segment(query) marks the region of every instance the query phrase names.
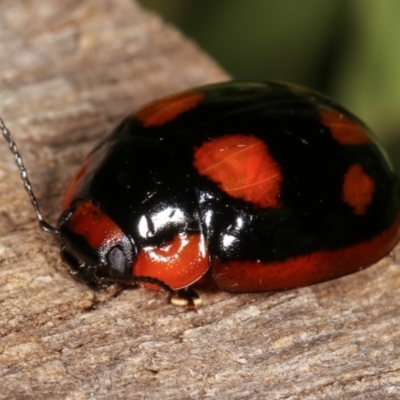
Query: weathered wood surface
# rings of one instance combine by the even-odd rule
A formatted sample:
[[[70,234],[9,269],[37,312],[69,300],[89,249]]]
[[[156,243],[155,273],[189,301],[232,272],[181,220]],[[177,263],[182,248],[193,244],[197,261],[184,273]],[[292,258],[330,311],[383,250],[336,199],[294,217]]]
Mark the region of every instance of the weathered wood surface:
[[[203,305],[196,314],[168,305],[166,293],[154,293],[142,289],[125,291],[111,299],[112,293],[97,294],[68,278],[58,260],[58,245],[50,236],[40,232],[5,142],[0,143],[0,399],[99,399],[132,398],[197,399],[201,398],[242,399],[264,398],[275,399],[400,399],[400,270],[396,264],[396,254],[363,272],[331,282],[284,293],[233,295],[216,291],[202,291]],[[128,0],[1,0],[0,5],[0,111],[19,144],[46,217],[56,222],[62,190],[86,153],[128,112],[151,99],[195,85],[226,79],[226,75],[187,39]]]

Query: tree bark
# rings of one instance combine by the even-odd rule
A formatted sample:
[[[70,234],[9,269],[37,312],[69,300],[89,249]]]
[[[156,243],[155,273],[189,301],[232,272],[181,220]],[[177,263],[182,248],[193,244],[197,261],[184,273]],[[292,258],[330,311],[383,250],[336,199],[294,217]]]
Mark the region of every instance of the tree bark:
[[[40,231],[12,158],[4,141],[0,144],[0,399],[99,399],[132,398],[196,399],[203,398],[236,399],[318,399],[322,398],[383,399],[400,399],[400,335],[397,331],[400,321],[400,272],[397,265],[398,251],[366,270],[344,278],[306,288],[271,294],[230,294],[206,287],[200,290],[204,305],[195,313],[169,305],[166,292],[153,292],[141,289],[118,292],[113,289],[97,293],[71,279],[59,261],[59,244],[50,236]],[[55,224],[63,191],[84,157],[126,114],[152,99],[194,86],[228,79],[227,75],[189,40],[155,16],[128,0],[40,0],[2,0],[0,6],[0,112],[18,143],[45,217]]]

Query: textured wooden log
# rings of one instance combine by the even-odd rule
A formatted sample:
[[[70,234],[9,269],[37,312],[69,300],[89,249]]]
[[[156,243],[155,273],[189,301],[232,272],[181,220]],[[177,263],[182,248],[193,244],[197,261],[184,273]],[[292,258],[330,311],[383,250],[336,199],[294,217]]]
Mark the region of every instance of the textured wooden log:
[[[40,231],[6,144],[0,141],[0,399],[50,398],[55,399],[161,398],[168,399],[215,398],[323,399],[334,398],[371,399],[400,399],[400,310],[400,275],[396,253],[368,269],[348,277],[307,288],[272,294],[230,294],[208,289],[201,290],[204,305],[195,313],[168,304],[166,293],[142,290],[125,290],[116,297],[113,290],[98,294],[70,279],[59,262],[57,241]],[[45,217],[55,223],[63,190],[84,156],[124,115],[151,99],[192,86],[227,79],[227,75],[188,40],[129,0],[2,0],[0,4],[0,112],[19,143]]]

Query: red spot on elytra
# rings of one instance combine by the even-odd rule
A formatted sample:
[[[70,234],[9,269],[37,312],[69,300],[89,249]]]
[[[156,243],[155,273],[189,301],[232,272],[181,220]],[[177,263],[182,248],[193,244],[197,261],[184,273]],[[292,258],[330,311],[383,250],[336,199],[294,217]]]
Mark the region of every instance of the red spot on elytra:
[[[279,203],[280,188],[282,180],[281,169],[269,153],[268,148],[264,142],[256,137],[239,134],[232,134],[212,139],[195,150],[194,159],[194,165],[200,174],[207,177],[214,182],[225,192],[233,197],[242,199],[260,207],[277,207]]]
[[[335,140],[342,144],[347,145],[354,145],[363,144],[367,143],[371,141],[369,137],[366,134],[363,128],[352,121],[342,113],[338,111],[331,108],[321,110],[320,116],[320,120],[323,125],[329,128],[332,136]]]
[[[326,281],[356,272],[374,263],[387,254],[398,241],[400,221],[396,220],[394,224],[380,235],[371,240],[335,251],[320,251],[278,262],[264,263],[252,261],[245,262],[241,261],[234,261],[223,263],[216,258],[212,259],[212,275],[217,285],[223,290],[233,292],[243,292],[276,291],[306,286]]]
[[[83,236],[92,249],[96,250],[104,246],[110,247],[115,244],[121,241],[124,235],[120,228],[103,212],[99,208],[89,201],[80,202],[72,214],[69,224],[69,229],[76,234]]]
[[[350,167],[345,174],[342,191],[342,200],[352,208],[355,215],[363,215],[366,213],[368,205],[372,203],[375,190],[375,184],[373,179],[369,175],[365,173],[361,165],[355,164]]]
[[[143,276],[156,278],[164,282],[174,290],[177,290],[188,286],[195,282],[203,276],[209,267],[209,263],[208,256],[204,241],[200,234],[192,234],[182,233],[175,236],[172,241],[160,246],[152,246],[144,247],[139,253],[134,268],[134,276]],[[156,284],[140,283],[140,285],[153,290],[161,290]]]
[[[204,98],[204,94],[200,92],[191,92],[170,96],[165,98],[151,103],[146,106],[133,115],[140,120],[145,127],[154,126],[160,126],[169,121],[171,121],[185,112],[193,108]]]

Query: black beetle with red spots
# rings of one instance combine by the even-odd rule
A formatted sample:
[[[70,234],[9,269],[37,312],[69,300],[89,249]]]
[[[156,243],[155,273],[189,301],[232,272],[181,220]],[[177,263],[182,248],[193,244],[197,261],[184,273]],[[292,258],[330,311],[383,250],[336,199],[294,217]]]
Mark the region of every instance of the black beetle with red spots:
[[[367,267],[387,254],[399,239],[400,194],[399,185],[383,151],[363,123],[343,108],[317,93],[297,86],[278,83],[240,83],[230,82],[198,88],[154,102],[129,116],[91,152],[65,192],[62,214],[57,228],[52,228],[62,242],[62,258],[76,278],[94,287],[103,287],[118,282],[137,284],[153,289],[166,289],[192,299],[196,295],[191,286],[207,273],[221,289],[234,292],[281,290],[312,284],[339,277]]]

